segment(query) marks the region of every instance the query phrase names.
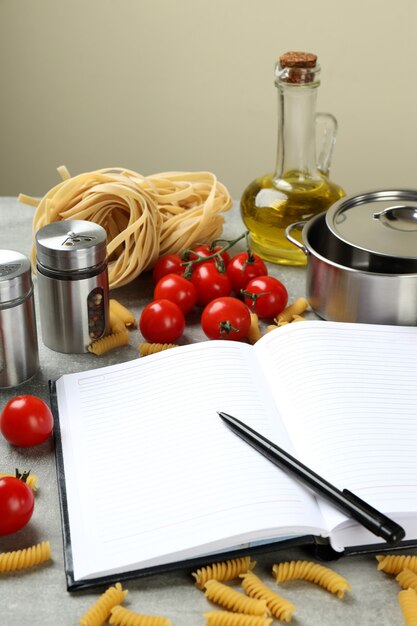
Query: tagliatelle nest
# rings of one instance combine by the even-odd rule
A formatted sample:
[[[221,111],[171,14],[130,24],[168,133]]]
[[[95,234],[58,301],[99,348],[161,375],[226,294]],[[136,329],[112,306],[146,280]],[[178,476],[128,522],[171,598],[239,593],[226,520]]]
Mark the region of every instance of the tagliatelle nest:
[[[32,227],[34,236],[40,228],[52,222],[64,220],[85,220],[94,222],[104,227],[107,233],[107,248],[109,264],[109,282],[110,288],[126,285],[144,271],[152,268],[159,257],[166,254],[177,253],[198,243],[205,243],[220,237],[225,219],[221,214],[232,206],[231,196],[225,186],[218,181],[215,175],[209,172],[166,172],[145,177],[133,171],[121,168],[108,168],[85,173],[72,177],[63,165],[58,170],[63,180],[38,200],[20,193],[20,201],[36,206]],[[34,269],[36,264],[36,250],[33,244],[32,261]]]

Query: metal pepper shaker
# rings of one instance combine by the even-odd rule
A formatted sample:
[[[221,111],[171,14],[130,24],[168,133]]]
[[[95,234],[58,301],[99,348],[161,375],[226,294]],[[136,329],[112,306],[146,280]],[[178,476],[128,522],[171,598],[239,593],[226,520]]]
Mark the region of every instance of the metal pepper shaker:
[[[10,250],[0,250],[0,388],[5,388],[17,386],[32,377],[39,370],[39,360],[33,287],[30,262],[26,256],[18,252]]]
[[[106,232],[104,228],[92,222],[80,220],[66,220],[49,224],[39,230],[36,235],[37,274],[42,340],[46,346],[56,351],[66,353],[87,353],[89,344],[107,334],[109,325],[109,316],[108,312],[109,296],[106,242]]]

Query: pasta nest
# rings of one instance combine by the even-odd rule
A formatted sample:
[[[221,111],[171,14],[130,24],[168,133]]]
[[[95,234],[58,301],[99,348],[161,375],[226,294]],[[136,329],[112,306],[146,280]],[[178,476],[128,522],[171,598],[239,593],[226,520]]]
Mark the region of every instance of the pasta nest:
[[[220,236],[225,219],[221,214],[232,206],[231,197],[225,186],[218,181],[215,175],[209,172],[166,172],[145,177],[134,171],[117,167],[95,170],[72,177],[63,165],[58,170],[63,180],[44,195],[39,201],[20,194],[19,200],[36,206],[32,227],[33,237],[40,228],[52,222],[64,220],[85,220],[97,223],[106,229],[110,288],[123,286],[135,279],[142,272],[152,268],[159,256],[177,253],[198,243],[208,242]],[[36,263],[36,249],[32,246],[32,262],[34,270]]]

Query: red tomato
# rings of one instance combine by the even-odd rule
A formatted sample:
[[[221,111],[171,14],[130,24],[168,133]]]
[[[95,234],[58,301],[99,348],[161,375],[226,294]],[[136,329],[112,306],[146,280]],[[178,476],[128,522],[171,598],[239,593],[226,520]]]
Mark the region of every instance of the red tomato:
[[[154,299],[166,299],[176,303],[184,314],[184,315],[191,311],[196,304],[197,300],[197,291],[193,283],[189,280],[177,274],[167,274],[158,281],[154,291]]]
[[[279,314],[286,307],[288,300],[288,293],[286,287],[277,279],[271,276],[260,276],[249,281],[242,293],[245,302],[252,312],[256,313],[261,318],[272,318]]]
[[[53,417],[49,406],[41,399],[32,395],[21,395],[15,397],[8,401],[4,407],[0,416],[0,429],[4,437],[13,445],[26,447],[40,444],[46,440],[51,435],[53,428]]]
[[[251,323],[250,312],[246,305],[241,301],[236,298],[230,297],[221,297],[212,301],[204,308],[201,319],[201,323],[203,331],[209,339],[220,339],[240,341],[245,339],[248,335]]]
[[[212,250],[210,245],[201,245],[194,248],[193,247],[193,251],[201,257],[207,258],[218,252],[222,250],[222,246],[215,246]],[[226,268],[230,260],[230,256],[228,252],[224,250],[220,255],[223,261]],[[190,253],[190,261],[195,257]]]
[[[0,536],[7,535],[16,532],[25,526],[29,521],[32,515],[34,508],[34,499],[33,492],[24,480],[11,476],[5,476],[0,479]]]
[[[231,284],[230,280],[225,272],[220,273],[213,262],[206,262],[205,263],[197,264],[190,279],[196,288],[197,292],[197,304],[204,306],[216,298],[227,296],[231,293]]]
[[[267,267],[261,258],[255,254],[245,252],[241,252],[232,257],[227,267],[227,274],[231,282],[233,291],[240,294],[241,290],[245,288],[249,280],[258,276],[264,276],[268,274]]]
[[[173,273],[182,275],[185,270],[185,266],[180,264],[185,263],[177,254],[171,254],[160,257],[153,268],[152,277],[154,284],[157,284],[160,279],[165,275]]]
[[[159,299],[151,302],[142,311],[139,322],[140,330],[146,341],[153,343],[174,343],[182,334],[185,327],[185,319],[183,313],[177,304],[166,299]]]

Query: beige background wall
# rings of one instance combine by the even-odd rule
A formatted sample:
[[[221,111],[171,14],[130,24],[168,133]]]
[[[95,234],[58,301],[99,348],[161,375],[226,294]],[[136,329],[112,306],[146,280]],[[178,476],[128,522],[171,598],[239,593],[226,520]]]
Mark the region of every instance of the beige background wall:
[[[276,89],[272,83],[275,59],[286,50],[303,49],[317,53],[323,69],[317,109],[333,112],[339,120],[339,132],[331,174],[350,193],[389,186],[417,188],[417,3],[413,0],[400,0],[384,3],[379,0],[175,0],[0,0],[0,195],[32,194],[41,195],[60,180],[55,168],[64,163],[73,175],[101,167],[122,166],[147,174],[170,170],[211,170],[226,184],[236,199],[251,179],[274,168],[276,135]]]

